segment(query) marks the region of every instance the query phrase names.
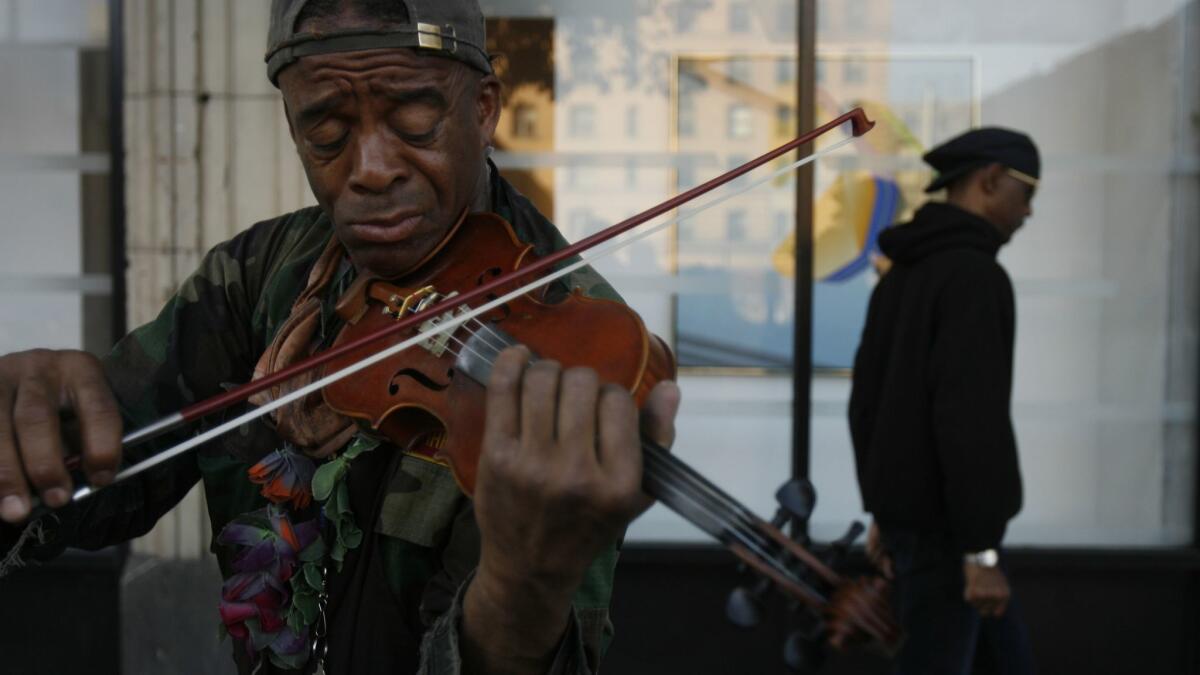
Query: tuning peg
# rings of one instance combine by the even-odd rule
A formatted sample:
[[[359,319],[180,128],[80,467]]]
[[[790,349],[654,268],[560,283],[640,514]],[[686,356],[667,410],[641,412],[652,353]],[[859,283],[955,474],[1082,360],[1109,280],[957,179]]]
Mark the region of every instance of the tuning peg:
[[[731,623],[742,628],[753,628],[761,622],[763,613],[763,604],[761,598],[757,597],[752,591],[742,585],[733,589],[729,595],[726,606],[726,614]]]
[[[858,521],[854,521],[840,538],[830,543],[829,550],[825,558],[827,564],[832,567],[836,567],[840,565],[847,555],[849,548],[861,535],[865,530],[864,525]]]
[[[855,542],[862,534],[866,529],[862,522],[856,520],[851,523],[845,534],[837,540],[831,543],[831,546],[842,548],[847,548]]]
[[[789,481],[781,486],[777,491],[775,496],[782,509],[784,510],[801,525],[808,521],[816,504],[816,492],[811,482],[803,478],[797,478]]]
[[[738,586],[732,590],[727,600],[726,609],[727,616],[731,622],[740,627],[747,628],[752,628],[761,622],[764,609],[764,598],[771,586],[770,581],[764,578],[759,578],[752,587],[744,586]]]

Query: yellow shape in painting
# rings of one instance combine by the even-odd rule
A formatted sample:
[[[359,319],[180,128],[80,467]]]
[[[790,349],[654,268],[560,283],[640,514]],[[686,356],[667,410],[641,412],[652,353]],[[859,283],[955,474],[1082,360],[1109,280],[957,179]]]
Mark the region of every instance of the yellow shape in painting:
[[[870,172],[843,172],[818,199],[814,209],[813,232],[813,279],[824,279],[854,260],[861,252],[865,244],[876,199],[876,183]],[[786,277],[795,276],[794,261],[795,243],[794,234],[790,234],[773,253],[773,263],[778,273]]]

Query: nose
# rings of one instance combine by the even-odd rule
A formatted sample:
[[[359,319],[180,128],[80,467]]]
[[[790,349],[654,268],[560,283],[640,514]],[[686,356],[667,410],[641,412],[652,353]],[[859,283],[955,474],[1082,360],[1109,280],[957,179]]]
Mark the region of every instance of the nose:
[[[352,188],[357,192],[379,194],[386,192],[395,182],[405,180],[410,174],[411,168],[400,152],[396,141],[388,138],[387,132],[381,129],[365,129],[360,137],[355,151],[354,166],[349,180]]]

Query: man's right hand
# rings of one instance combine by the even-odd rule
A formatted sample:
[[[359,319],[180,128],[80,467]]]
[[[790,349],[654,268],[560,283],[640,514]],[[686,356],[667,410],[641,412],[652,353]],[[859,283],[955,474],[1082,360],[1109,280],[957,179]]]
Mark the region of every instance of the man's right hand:
[[[882,535],[877,523],[872,522],[868,530],[865,548],[868,559],[883,576],[888,579],[894,579],[894,571],[892,561],[882,542]]]
[[[102,487],[111,483],[120,463],[121,453],[122,422],[116,402],[98,359],[88,353],[76,351],[33,350],[0,357],[0,520],[14,524],[23,522],[32,511],[31,489],[39,494],[42,502],[53,509],[65,506],[70,500],[73,486],[66,464],[66,458],[59,413],[67,410],[79,423],[81,467],[92,486]]]

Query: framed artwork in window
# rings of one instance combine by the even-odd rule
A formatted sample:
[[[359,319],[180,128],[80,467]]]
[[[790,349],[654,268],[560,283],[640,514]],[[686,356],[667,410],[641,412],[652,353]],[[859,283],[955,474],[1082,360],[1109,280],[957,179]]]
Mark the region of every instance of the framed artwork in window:
[[[929,173],[919,158],[927,147],[966,129],[979,121],[978,61],[970,55],[900,55],[857,53],[818,53],[817,120],[831,118],[860,105],[879,123],[875,130],[843,151],[818,162],[814,187],[813,367],[823,372],[847,372],[853,361],[869,296],[877,278],[878,233],[907,215],[926,198],[921,192]],[[735,373],[791,373],[795,313],[794,274],[795,185],[793,180],[779,179],[676,226],[674,267],[679,289],[674,302],[674,344],[681,369]],[[678,56],[674,64],[673,108],[676,191],[682,191],[792,139],[796,133],[796,90],[794,54]]]

